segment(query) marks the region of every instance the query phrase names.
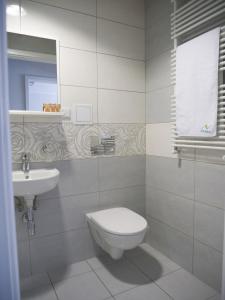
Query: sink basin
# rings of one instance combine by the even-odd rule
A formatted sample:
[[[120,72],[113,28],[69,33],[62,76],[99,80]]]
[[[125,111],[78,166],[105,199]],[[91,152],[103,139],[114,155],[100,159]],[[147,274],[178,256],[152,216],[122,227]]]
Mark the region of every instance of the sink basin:
[[[13,181],[14,195],[17,196],[22,196],[26,198],[32,199],[35,196],[49,191],[53,189],[54,189],[58,182],[60,172],[56,169],[37,169],[35,170],[30,170],[29,173],[29,178],[26,178],[24,172],[22,171],[13,171]]]

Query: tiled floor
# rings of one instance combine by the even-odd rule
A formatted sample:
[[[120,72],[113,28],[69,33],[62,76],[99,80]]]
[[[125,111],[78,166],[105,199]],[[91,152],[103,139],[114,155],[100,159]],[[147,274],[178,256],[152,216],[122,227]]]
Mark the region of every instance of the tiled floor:
[[[66,268],[59,270],[53,270],[47,274],[39,274],[25,279],[21,282],[22,300],[102,300],[106,299],[111,300],[205,300],[219,300],[219,295],[211,288],[183,269],[156,250],[145,244],[143,244],[134,250],[127,252],[125,256],[119,261],[113,261],[109,256],[95,257],[72,265]]]

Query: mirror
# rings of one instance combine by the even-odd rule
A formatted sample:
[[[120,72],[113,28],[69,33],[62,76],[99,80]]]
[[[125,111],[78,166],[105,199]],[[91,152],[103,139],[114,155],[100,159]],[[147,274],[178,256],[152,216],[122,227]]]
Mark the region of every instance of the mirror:
[[[9,100],[10,110],[43,111],[43,104],[53,103],[55,104],[59,104],[58,97],[57,70],[57,45],[56,40],[49,39],[13,33],[7,33],[8,41],[8,61],[9,83]]]

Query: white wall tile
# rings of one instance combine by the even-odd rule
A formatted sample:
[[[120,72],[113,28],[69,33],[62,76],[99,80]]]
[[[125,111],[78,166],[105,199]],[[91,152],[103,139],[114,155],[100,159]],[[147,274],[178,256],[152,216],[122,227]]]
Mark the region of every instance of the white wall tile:
[[[144,10],[145,6],[144,4],[144,0],[97,0],[97,15],[104,18],[131,25],[144,28],[145,24],[145,17]]]
[[[98,108],[99,122],[102,123],[145,123],[145,94],[141,93],[121,91],[105,90],[100,89],[98,92]]]
[[[113,89],[133,91],[141,92],[145,92],[145,63],[140,61],[136,61],[128,59],[101,54],[98,54],[98,68],[99,88]]]
[[[146,154],[151,155],[159,156],[172,157],[176,157],[176,154],[173,153],[173,149],[171,139],[172,134],[171,133],[171,123],[157,123],[155,124],[147,124],[146,129]]]
[[[66,48],[60,47],[60,76],[61,84],[66,85],[73,85],[93,87],[97,87],[97,73],[96,58],[96,54],[94,53]]]
[[[97,124],[97,89],[95,88],[76,87],[72,86],[63,86],[62,84],[61,89],[61,101],[62,107],[71,107],[71,105],[78,104],[91,104],[93,109],[93,122]]]
[[[58,0],[39,0],[38,2],[45,4],[48,4],[54,6],[59,7],[70,10],[75,11],[81,12],[83,13],[92,15],[96,15],[96,1],[90,0],[75,0],[77,1],[71,0],[62,0],[64,1]]]
[[[49,6],[29,1],[23,0],[22,5],[27,12],[23,15],[21,19],[21,29],[22,33],[33,35],[41,36],[45,36],[55,38],[60,40],[60,45],[63,46],[93,51],[96,51],[96,18],[94,17],[81,14],[69,11],[62,9]]]
[[[101,19],[97,19],[97,33],[98,37],[97,44],[98,51],[103,53],[116,55],[135,59],[139,59],[144,60],[145,58],[145,30],[132,27],[126,25],[105,20]]]
[[[17,16],[11,15],[8,12],[6,16],[7,18],[7,31],[12,32],[20,33],[20,15],[15,15]],[[7,0],[7,2],[6,4],[8,9],[10,9],[10,6],[14,5],[18,6],[18,12],[20,8],[19,1],[17,0]]]

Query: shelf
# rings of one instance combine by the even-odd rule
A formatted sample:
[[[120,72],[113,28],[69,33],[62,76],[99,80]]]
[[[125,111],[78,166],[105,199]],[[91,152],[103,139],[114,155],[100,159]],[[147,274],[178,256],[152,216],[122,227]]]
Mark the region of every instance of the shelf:
[[[11,122],[30,122],[30,123],[34,122],[53,123],[51,122],[56,123],[61,122],[65,117],[65,116],[64,112],[48,112],[30,111],[10,110],[9,113]]]
[[[15,116],[21,115],[24,116],[30,116],[47,117],[51,117],[49,116],[56,117],[61,117],[59,116],[63,117],[64,116],[64,112],[49,112],[29,111],[15,110],[11,110],[9,111],[10,115]]]

